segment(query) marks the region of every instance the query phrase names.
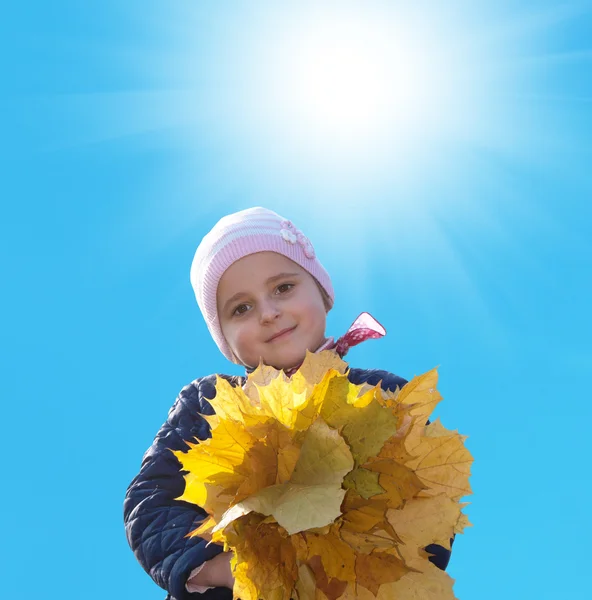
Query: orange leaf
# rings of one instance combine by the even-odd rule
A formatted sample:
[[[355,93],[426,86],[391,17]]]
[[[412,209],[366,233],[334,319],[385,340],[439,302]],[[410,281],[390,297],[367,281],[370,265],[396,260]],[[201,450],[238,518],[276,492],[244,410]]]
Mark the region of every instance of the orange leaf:
[[[454,581],[446,572],[441,570],[427,560],[419,559],[412,562],[415,571],[411,571],[395,582],[382,585],[375,600],[456,600],[453,590]]]
[[[386,500],[390,508],[397,508],[401,506],[405,500],[408,500],[416,496],[426,486],[414,471],[408,466],[400,464],[392,460],[384,459],[377,459],[373,461],[366,463],[365,468],[371,471],[380,473],[379,483],[386,493],[372,497],[373,500]]]
[[[279,589],[285,591],[285,600],[289,600],[291,591],[298,577],[298,571],[296,563],[296,554],[289,537],[281,535],[276,524],[262,523],[262,517],[255,515],[248,515],[234,522],[233,532],[229,534],[236,556],[237,565],[246,564],[239,574],[244,585],[248,587],[246,580],[255,586],[261,596],[268,597]]]
[[[446,548],[450,549],[450,540],[453,536],[455,526],[460,518],[460,505],[444,495],[440,495],[429,498],[419,498],[406,504],[402,509],[395,510],[391,509],[386,512],[388,520],[404,544],[422,547],[435,543]]]
[[[358,583],[369,590],[376,596],[379,589],[382,584],[396,581],[409,572],[409,568],[407,568],[401,559],[393,555],[382,552],[375,552],[371,554],[360,554],[357,556],[355,568]]]
[[[328,578],[323,566],[320,556],[314,556],[307,562],[314,574],[317,587],[317,594],[320,590],[328,600],[335,600],[341,596],[347,587],[347,582],[334,578]]]
[[[464,445],[464,437],[458,434],[436,437],[424,437],[410,450],[416,457],[408,463],[409,468],[414,469],[420,479],[427,486],[426,494],[433,495],[444,493],[456,501],[472,492],[468,481],[473,460],[469,451]]]
[[[374,501],[365,501],[359,504],[356,508],[346,509],[344,504],[343,508],[344,512],[343,517],[344,525],[348,530],[353,531],[365,532],[370,530],[385,519],[385,513],[387,505],[386,501],[372,500]]]
[[[329,579],[335,578],[344,581],[355,581],[355,554],[351,546],[341,540],[334,530],[328,534],[324,535],[317,535],[305,534],[308,547],[308,554],[309,558],[316,556],[320,557],[326,574]]]

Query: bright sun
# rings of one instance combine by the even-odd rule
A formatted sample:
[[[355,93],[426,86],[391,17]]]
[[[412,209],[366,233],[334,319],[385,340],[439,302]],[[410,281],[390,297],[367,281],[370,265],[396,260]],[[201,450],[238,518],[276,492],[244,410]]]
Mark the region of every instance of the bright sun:
[[[221,156],[224,169],[241,170],[248,178],[272,189],[280,183],[312,183],[320,189],[355,190],[356,186],[384,184],[384,189],[418,190],[429,181],[458,179],[464,182],[467,162],[482,152],[498,152],[521,159],[534,155],[548,140],[552,119],[541,117],[542,104],[532,100],[540,94],[546,62],[537,59],[550,28],[565,16],[560,8],[514,14],[497,3],[385,2],[360,2],[356,0],[246,3],[232,11],[218,11],[193,3],[181,9],[175,22],[181,24],[157,55],[139,58],[136,66],[162,82],[154,90],[72,99],[67,114],[77,113],[79,102],[96,103],[101,115],[90,120],[102,137],[165,128],[189,148],[200,165],[204,156]]]
[[[283,87],[287,93],[283,101],[293,103],[292,108],[311,125],[330,131],[345,127],[360,133],[372,129],[387,116],[388,106],[394,102],[393,77],[388,63],[378,47],[371,40],[360,38],[357,31],[349,32],[341,31],[328,38],[313,31],[300,49],[284,47],[284,56],[278,58],[278,67],[291,73],[289,89]]]
[[[289,150],[298,160],[330,157],[336,163],[376,161],[386,156],[403,160],[430,149],[438,140],[451,136],[463,138],[468,130],[473,136],[487,105],[487,60],[474,51],[467,52],[457,23],[439,22],[435,17],[430,20],[410,14],[398,19],[368,10],[344,14],[319,10],[310,18],[296,18],[290,25],[267,23],[264,36],[250,43],[242,63],[236,66],[249,84],[241,101],[240,118],[247,122],[253,122],[257,137],[265,145]]]

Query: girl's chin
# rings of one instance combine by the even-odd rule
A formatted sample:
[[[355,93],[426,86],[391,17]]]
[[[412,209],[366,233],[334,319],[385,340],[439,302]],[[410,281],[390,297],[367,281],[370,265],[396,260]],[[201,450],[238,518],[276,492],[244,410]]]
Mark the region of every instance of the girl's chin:
[[[305,352],[300,355],[281,357],[277,357],[271,358],[270,356],[269,362],[263,361],[264,363],[269,365],[276,369],[281,370],[289,370],[300,366],[303,362],[307,353]]]

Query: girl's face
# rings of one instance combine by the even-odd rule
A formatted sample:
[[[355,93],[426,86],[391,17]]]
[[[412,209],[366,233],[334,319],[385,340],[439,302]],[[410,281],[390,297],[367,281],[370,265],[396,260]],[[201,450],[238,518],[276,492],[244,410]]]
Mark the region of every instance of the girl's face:
[[[255,367],[261,362],[279,369],[287,369],[298,365],[303,361],[307,349],[313,352],[325,342],[326,309],[321,292],[315,280],[308,272],[286,257],[274,252],[259,252],[242,258],[231,265],[224,273],[219,284],[217,294],[217,308],[222,331],[228,344],[237,358],[248,367]]]

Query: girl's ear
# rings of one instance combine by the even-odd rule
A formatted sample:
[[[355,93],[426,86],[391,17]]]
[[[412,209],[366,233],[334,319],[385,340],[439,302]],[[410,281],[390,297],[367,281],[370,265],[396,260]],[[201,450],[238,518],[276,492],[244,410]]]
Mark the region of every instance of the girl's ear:
[[[321,294],[326,312],[327,314],[331,309],[332,307],[330,299],[324,288],[322,287],[316,278],[314,278],[316,284]]]

